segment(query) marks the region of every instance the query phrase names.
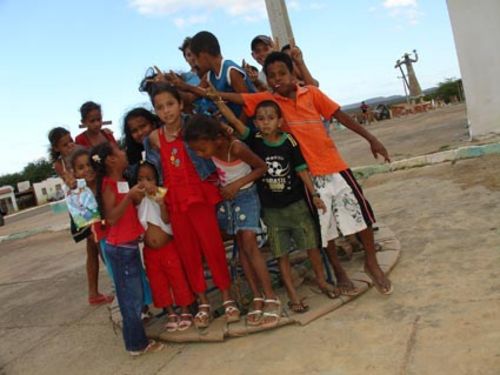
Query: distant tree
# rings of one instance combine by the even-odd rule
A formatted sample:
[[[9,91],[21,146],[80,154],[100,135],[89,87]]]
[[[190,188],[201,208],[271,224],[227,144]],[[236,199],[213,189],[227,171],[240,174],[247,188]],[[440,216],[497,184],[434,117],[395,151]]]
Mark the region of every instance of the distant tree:
[[[0,186],[10,185],[17,189],[17,183],[24,181],[29,181],[33,184],[34,183],[40,182],[54,175],[54,171],[50,162],[44,158],[39,159],[39,160],[32,162],[25,166],[22,172],[21,172],[0,176]]]
[[[444,81],[439,83],[437,89],[434,93],[434,97],[437,99],[441,99],[448,103],[450,102],[453,97],[455,97],[460,100],[463,100],[462,83],[462,79],[448,78]]]

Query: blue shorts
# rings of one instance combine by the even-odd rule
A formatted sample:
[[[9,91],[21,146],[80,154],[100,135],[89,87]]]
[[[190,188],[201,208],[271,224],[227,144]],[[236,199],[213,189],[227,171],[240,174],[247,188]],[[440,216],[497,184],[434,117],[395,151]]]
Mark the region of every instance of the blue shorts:
[[[257,233],[261,233],[260,220],[260,202],[258,196],[256,185],[254,184],[253,186],[239,191],[233,200],[226,200],[219,204],[217,208],[217,216],[219,227],[229,235],[233,235],[242,230],[249,230]]]

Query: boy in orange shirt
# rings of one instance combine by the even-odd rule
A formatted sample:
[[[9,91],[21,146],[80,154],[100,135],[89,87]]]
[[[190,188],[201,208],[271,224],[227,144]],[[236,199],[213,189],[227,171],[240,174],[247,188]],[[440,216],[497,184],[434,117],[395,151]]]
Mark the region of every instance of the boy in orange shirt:
[[[250,117],[254,114],[256,106],[263,100],[274,100],[281,106],[284,120],[283,130],[290,133],[296,138],[313,178],[313,182],[316,190],[314,194],[320,197],[327,207],[326,213],[319,213],[321,230],[322,244],[327,250],[327,254],[334,270],[338,286],[344,294],[353,294],[355,287],[341,265],[336,253],[334,239],[340,235],[339,231],[345,236],[358,232],[366,253],[364,268],[381,294],[390,294],[393,290],[393,286],[380,267],[376,259],[373,230],[372,226],[375,220],[372,210],[348,166],[341,157],[334,143],[323,126],[322,117],[329,120],[334,117],[346,127],[360,135],[369,142],[374,157],[381,155],[385,161],[390,161],[387,150],[375,137],[341,110],[339,105],[330,99],[317,88],[313,86],[301,87],[294,83],[292,59],[284,52],[272,52],[265,60],[264,69],[271,92],[262,92],[254,94],[211,93],[212,96],[243,105],[245,113]]]

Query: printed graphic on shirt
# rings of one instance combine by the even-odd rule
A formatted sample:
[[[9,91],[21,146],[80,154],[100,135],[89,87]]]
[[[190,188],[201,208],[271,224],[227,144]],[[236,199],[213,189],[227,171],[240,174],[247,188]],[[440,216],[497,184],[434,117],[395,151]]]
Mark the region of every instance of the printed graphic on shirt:
[[[281,155],[274,155],[265,157],[265,161],[268,167],[266,175],[263,177],[262,182],[268,185],[269,190],[270,190],[274,193],[280,193],[291,190],[291,181],[292,177],[290,171],[291,170],[289,162]]]

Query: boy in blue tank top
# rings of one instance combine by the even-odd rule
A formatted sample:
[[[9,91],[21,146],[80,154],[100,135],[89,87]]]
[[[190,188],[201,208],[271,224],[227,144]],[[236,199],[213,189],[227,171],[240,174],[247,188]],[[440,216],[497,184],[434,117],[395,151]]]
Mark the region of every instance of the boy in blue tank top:
[[[255,93],[256,89],[249,79],[244,69],[234,62],[223,58],[218,40],[213,34],[207,31],[201,31],[194,36],[191,41],[190,48],[196,59],[196,69],[200,76],[207,74],[207,80],[215,87],[217,91],[225,92],[248,93]],[[241,105],[236,105],[232,103],[228,105],[235,115],[246,122],[246,119],[242,118],[243,114]]]

